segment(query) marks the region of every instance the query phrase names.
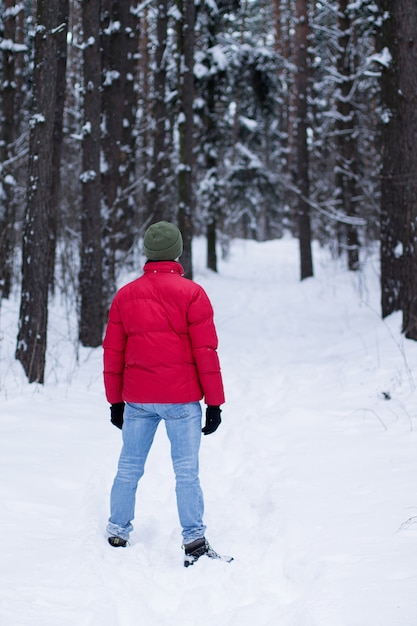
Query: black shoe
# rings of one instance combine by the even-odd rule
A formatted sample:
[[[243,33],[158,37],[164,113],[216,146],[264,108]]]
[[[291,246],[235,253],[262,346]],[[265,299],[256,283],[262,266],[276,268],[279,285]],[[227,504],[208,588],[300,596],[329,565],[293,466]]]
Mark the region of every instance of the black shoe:
[[[207,553],[209,549],[209,545],[204,536],[203,537],[192,542],[188,544],[184,545],[185,554],[188,556],[192,556],[199,557]]]
[[[210,550],[210,546],[204,536],[203,538],[196,539],[196,540],[188,544],[184,545],[185,556],[184,559],[184,566],[187,567],[191,565],[196,561],[202,556],[208,554]]]
[[[121,538],[116,536],[112,536],[108,538],[108,540],[109,544],[113,547],[126,547],[127,544],[127,540]]]
[[[188,567],[194,564],[200,557],[205,555],[209,558],[223,561],[229,563],[233,561],[233,557],[221,555],[214,550],[210,545],[207,540],[203,537],[183,546],[185,551],[184,562],[184,566]]]

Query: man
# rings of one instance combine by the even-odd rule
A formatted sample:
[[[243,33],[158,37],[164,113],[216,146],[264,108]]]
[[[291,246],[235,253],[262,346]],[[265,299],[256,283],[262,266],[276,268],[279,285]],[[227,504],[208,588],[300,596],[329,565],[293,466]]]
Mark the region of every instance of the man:
[[[213,433],[221,423],[221,404],[225,401],[217,349],[218,342],[214,324],[212,306],[202,287],[183,277],[184,271],[178,260],[183,250],[182,234],[175,225],[162,221],[150,226],[144,235],[144,251],[147,259],[142,276],[120,289],[112,302],[104,342],[104,380],[107,399],[111,405],[111,422],[122,430],[123,444],[117,472],[111,492],[111,514],[107,528],[109,544],[115,547],[125,547],[132,529],[137,485],[144,472],[144,467],[159,421],[164,420],[171,447],[171,456],[176,479],[176,497],[185,553],[184,565],[188,566],[204,554],[218,557],[205,538],[205,527],[203,523],[203,496],[199,481],[198,460],[201,432],[207,435]],[[200,400],[204,397],[207,406],[205,426],[201,431],[201,411]]]

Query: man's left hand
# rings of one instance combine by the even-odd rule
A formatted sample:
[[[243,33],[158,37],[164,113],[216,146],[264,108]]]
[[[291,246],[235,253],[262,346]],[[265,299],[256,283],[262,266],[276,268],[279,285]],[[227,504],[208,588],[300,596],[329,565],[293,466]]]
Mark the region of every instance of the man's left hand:
[[[219,406],[207,406],[206,413],[206,421],[205,426],[202,430],[204,435],[208,435],[214,433],[217,429],[221,423],[221,410]]]

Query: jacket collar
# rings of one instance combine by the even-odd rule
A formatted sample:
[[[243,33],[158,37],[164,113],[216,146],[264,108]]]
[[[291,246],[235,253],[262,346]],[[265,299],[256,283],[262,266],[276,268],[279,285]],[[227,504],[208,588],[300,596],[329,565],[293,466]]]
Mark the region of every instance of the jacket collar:
[[[185,272],[181,264],[175,261],[147,261],[143,269],[145,273],[174,273],[183,276]]]

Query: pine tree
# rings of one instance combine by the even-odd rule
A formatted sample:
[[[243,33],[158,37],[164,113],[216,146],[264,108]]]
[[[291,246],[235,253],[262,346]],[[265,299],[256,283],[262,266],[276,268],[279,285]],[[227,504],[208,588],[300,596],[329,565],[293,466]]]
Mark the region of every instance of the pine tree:
[[[296,81],[296,146],[297,162],[296,169],[297,203],[300,251],[301,280],[313,276],[313,267],[311,247],[311,232],[309,199],[310,191],[309,166],[309,154],[307,142],[307,129],[308,125],[307,112],[308,80],[308,39],[309,35],[308,0],[296,0],[296,13],[295,44],[297,52],[296,62],[297,66]]]
[[[169,113],[167,99],[168,38],[168,0],[160,0],[157,7],[155,56],[154,61],[152,109],[151,113],[153,122],[151,167],[147,184],[147,194],[148,212],[153,222],[170,219],[171,215],[170,207],[172,192],[171,186],[172,180],[169,160],[170,154],[168,142],[169,137],[168,128]]]
[[[193,137],[194,67],[194,43],[195,9],[194,0],[177,0],[176,35],[177,85],[178,92],[177,107],[178,150],[178,225],[182,233],[184,244],[184,250],[181,260],[187,277],[191,279],[193,274],[192,261],[192,244],[194,207],[193,178]]]
[[[100,157],[101,121],[101,64],[100,41],[100,0],[84,0],[82,4],[84,89],[84,120],[82,138],[82,169],[81,178],[82,188],[80,272],[79,278],[80,306],[79,338],[83,346],[101,346],[104,320],[103,309],[102,242]]]
[[[16,181],[14,168],[15,144],[17,138],[19,125],[19,94],[22,85],[18,74],[19,62],[27,47],[18,41],[19,21],[22,17],[24,10],[23,2],[15,2],[15,0],[5,0],[2,21],[2,40],[0,48],[2,52],[2,70],[0,110],[0,253],[0,298],[8,298],[11,290],[15,241],[16,202],[15,193]]]
[[[129,197],[129,188],[134,161],[135,139],[134,128],[136,97],[132,84],[136,77],[136,58],[134,52],[138,45],[138,16],[136,0],[117,2],[113,0],[101,0],[100,9],[101,23],[102,72],[103,76],[102,91],[102,138],[101,142],[102,156],[101,180],[104,211],[104,236],[103,255],[105,303],[109,303],[116,289],[116,268],[119,252],[127,253],[134,240],[134,222],[133,205]],[[129,141],[126,137],[126,127],[129,127]]]
[[[33,100],[31,110],[30,129],[29,164],[27,188],[27,199],[23,239],[22,285],[16,357],[22,364],[29,381],[44,383],[46,345],[47,340],[48,298],[50,279],[51,258],[53,253],[51,226],[56,208],[52,204],[53,171],[60,163],[53,163],[55,118],[57,98],[56,94],[58,65],[57,61],[58,45],[58,34],[61,29],[66,30],[66,23],[59,22],[60,12],[60,0],[38,0],[35,39],[33,85]]]
[[[382,312],[384,317],[396,310],[403,310],[403,330],[406,336],[417,341],[417,143],[415,139],[417,131],[417,43],[415,37],[417,30],[417,5],[411,0],[398,0],[393,7],[384,0],[379,0],[383,21],[380,48],[386,59],[383,65],[381,84],[383,107],[383,125],[382,129],[383,159],[381,189],[381,278]]]

